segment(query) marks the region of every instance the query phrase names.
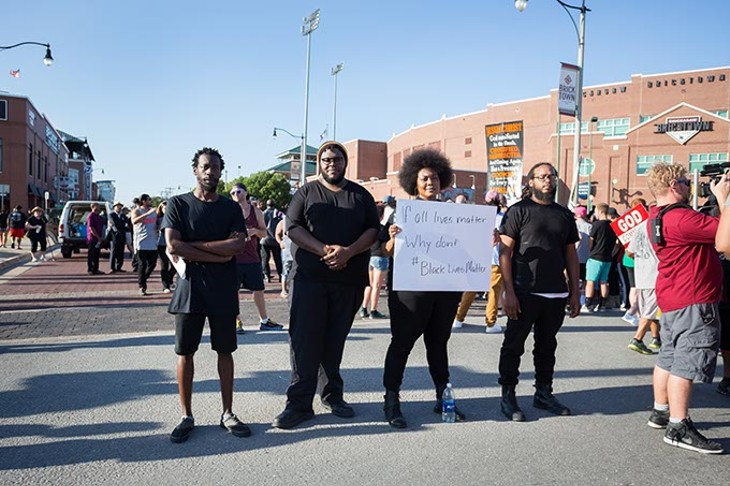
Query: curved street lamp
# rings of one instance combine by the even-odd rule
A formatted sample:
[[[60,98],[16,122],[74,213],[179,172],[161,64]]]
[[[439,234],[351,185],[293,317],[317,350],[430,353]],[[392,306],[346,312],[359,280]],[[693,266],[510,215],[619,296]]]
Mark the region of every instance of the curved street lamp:
[[[25,45],[36,45],[46,47],[46,54],[43,60],[43,62],[46,66],[50,67],[54,60],[52,56],[51,51],[50,44],[30,41],[26,41],[28,42],[23,42],[8,46],[0,46],[0,51],[8,50],[14,48]]]
[[[578,95],[576,98],[575,123],[574,148],[574,172],[579,171],[580,157],[580,140],[582,120],[583,74],[584,49],[585,39],[585,22],[586,12],[592,11],[585,6],[585,0],[581,0],[581,6],[571,5],[561,0],[554,0],[561,5],[569,16],[574,26],[578,39],[578,63],[577,61],[578,73],[576,83],[576,88]],[[515,0],[515,8],[521,13],[527,6],[528,0]],[[579,22],[580,26],[576,23],[574,16],[569,10],[576,10],[580,12]],[[577,187],[573,189],[574,204],[577,204]]]
[[[304,134],[296,135],[287,130],[282,128],[274,127],[272,136],[276,138],[278,134],[277,131],[286,133],[293,138],[300,140],[300,150],[302,150],[306,147]],[[300,152],[300,162],[304,168],[300,168],[301,177],[300,184],[304,184],[306,181],[306,152]]]

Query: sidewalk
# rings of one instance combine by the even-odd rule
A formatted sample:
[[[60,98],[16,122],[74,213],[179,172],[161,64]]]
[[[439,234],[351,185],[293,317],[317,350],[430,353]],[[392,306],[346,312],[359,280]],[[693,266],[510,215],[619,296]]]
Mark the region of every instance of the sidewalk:
[[[25,245],[23,245],[22,250],[13,249],[9,246],[6,248],[0,248],[0,270],[13,266],[20,263],[24,263],[30,260],[30,242],[24,240]]]

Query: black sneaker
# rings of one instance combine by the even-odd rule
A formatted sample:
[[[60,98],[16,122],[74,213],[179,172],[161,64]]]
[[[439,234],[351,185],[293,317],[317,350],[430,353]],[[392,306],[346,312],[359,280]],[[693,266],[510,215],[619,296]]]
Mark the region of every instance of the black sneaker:
[[[226,429],[233,435],[237,437],[247,437],[251,435],[251,431],[249,427],[245,424],[239,420],[235,414],[231,414],[227,416],[221,416],[220,427]]]
[[[260,330],[263,331],[278,331],[282,330],[284,326],[273,321],[274,320],[268,319],[266,323],[260,323]]]
[[[369,316],[369,314],[366,308],[362,306],[359,312],[359,316],[363,319],[368,318]]]
[[[723,380],[719,383],[717,388],[716,391],[720,394],[726,396],[730,396],[730,378],[723,378]]]
[[[666,428],[669,422],[669,410],[663,411],[653,409],[647,424],[649,426],[656,429],[662,429]]]
[[[658,338],[653,338],[648,346],[648,347],[652,349],[659,350],[661,347],[661,340]]]
[[[697,452],[708,454],[722,454],[724,451],[722,445],[716,442],[709,440],[698,431],[689,417],[678,423],[669,423],[663,439],[665,443],[677,447]]]
[[[369,317],[371,320],[376,319],[387,319],[387,316],[383,314],[376,310],[374,310],[370,312]]]
[[[628,346],[628,348],[641,354],[648,355],[653,355],[654,353],[641,341],[633,337]]]
[[[190,434],[194,428],[194,421],[193,417],[186,417],[188,416],[182,418],[181,422],[175,427],[170,436],[171,442],[176,443],[180,443],[184,442],[188,439]]]

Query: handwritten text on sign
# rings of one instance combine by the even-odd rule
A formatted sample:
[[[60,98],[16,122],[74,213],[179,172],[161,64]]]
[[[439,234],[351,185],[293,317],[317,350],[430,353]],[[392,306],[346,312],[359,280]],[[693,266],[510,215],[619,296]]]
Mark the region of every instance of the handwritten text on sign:
[[[620,242],[626,247],[628,246],[635,233],[641,224],[649,218],[649,215],[647,211],[641,204],[632,208],[622,216],[611,223],[612,228],[616,234]]]
[[[491,278],[492,238],[497,207],[456,204],[415,200],[399,200],[396,210],[395,224],[403,230],[396,237],[393,274],[393,290],[430,291],[475,291],[487,289]]]

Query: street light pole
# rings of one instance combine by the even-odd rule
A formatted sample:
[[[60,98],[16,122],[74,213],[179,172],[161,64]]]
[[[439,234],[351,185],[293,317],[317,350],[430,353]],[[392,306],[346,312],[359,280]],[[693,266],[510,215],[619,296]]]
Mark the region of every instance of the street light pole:
[[[308,124],[308,109],[309,87],[310,62],[311,40],[311,33],[319,27],[320,10],[318,9],[311,14],[303,19],[302,31],[302,35],[307,37],[306,73],[305,78],[305,92],[304,115],[304,124],[302,136],[302,141],[300,157],[301,168],[300,185],[306,182],[306,144]]]
[[[333,131],[332,140],[337,140],[336,135],[337,106],[337,85],[338,75],[342,70],[344,66],[344,62],[339,62],[335,67],[331,68],[331,74],[334,78],[334,91],[333,114]]]
[[[598,117],[593,116],[590,121],[591,122],[589,138],[589,158],[595,169],[595,162],[592,155],[593,143],[593,133],[595,130],[595,125],[598,121]],[[592,207],[591,195],[592,197],[591,172],[589,169],[588,174],[588,187],[587,210],[590,214]]]
[[[585,38],[585,22],[586,12],[590,11],[585,5],[585,0],[581,0],[581,6],[576,6],[568,4],[561,0],[555,0],[564,8],[575,28],[578,39],[578,60],[577,64],[578,70],[576,85],[577,94],[576,98],[575,121],[574,150],[574,171],[578,171],[580,163],[580,151],[581,147],[580,143],[582,119],[583,77],[584,50]],[[526,8],[528,0],[515,0],[515,6],[517,10],[521,12]],[[574,18],[569,9],[580,11],[579,26],[576,23]],[[574,196],[573,203],[577,205],[578,192],[576,187],[573,193]]]
[[[46,54],[43,60],[44,64],[49,67],[51,66],[54,60],[52,56],[51,51],[50,44],[46,43],[42,43],[30,41],[25,41],[27,42],[23,42],[8,46],[0,46],[0,51],[12,49],[20,46],[27,45],[36,45],[46,47]]]

